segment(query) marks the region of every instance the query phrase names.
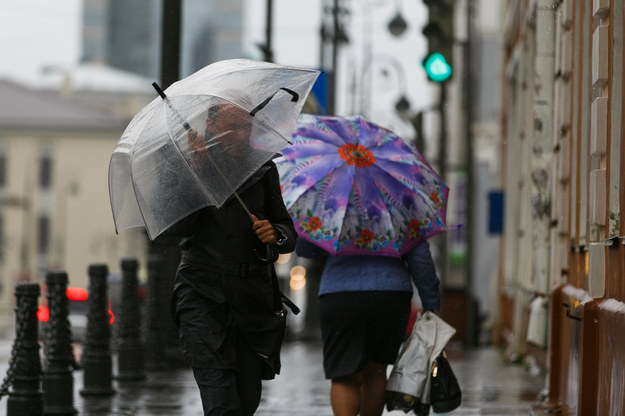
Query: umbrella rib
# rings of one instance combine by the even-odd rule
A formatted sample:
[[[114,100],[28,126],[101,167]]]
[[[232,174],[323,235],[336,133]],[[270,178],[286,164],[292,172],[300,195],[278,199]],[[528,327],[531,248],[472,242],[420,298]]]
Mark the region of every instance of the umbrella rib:
[[[180,120],[184,128],[189,132],[191,128],[187,121],[182,116],[173,105],[166,94],[161,90],[157,83],[153,83],[153,86],[157,91],[161,97]],[[208,159],[229,188],[233,190],[233,187],[223,172],[214,161],[211,156],[207,153]],[[192,174],[201,185],[202,183],[196,173],[182,154],[181,150],[175,140],[170,137],[171,140]],[[233,195],[238,201],[248,216],[253,222],[253,215],[239,195],[234,189],[233,191]],[[257,122],[275,133],[289,144],[292,143],[279,132],[270,125],[260,119]],[[254,114],[250,113],[253,117],[257,111],[262,109],[267,103],[262,103],[253,110]],[[219,97],[241,108],[239,105],[224,97]],[[285,88],[281,88],[292,94],[298,95],[294,92]],[[204,192],[214,201],[212,202],[217,203],[208,192]],[[266,101],[268,102],[273,96],[272,94]],[[292,101],[296,101],[297,100],[294,95]]]
[[[191,174],[201,186],[204,191],[205,195],[211,199],[215,205],[217,203],[214,198],[208,191],[203,184],[201,180],[195,171],[191,166],[189,162],[184,156],[180,148],[175,140],[170,136],[169,137],[170,141],[173,143],[180,156],[189,170]],[[228,187],[232,188],[232,186],[225,176],[224,174],[214,161],[208,152],[206,154],[208,157],[210,162],[225,182]],[[241,204],[246,212],[251,217],[252,214],[250,212],[239,196],[235,190],[234,195]],[[164,100],[168,100],[167,98]]]
[[[145,225],[145,229],[149,236],[150,240],[153,240],[152,235],[148,226],[147,227],[147,222],[142,208],[138,198],[136,187],[134,185],[135,181],[134,180],[134,171],[132,162],[136,147],[133,145],[130,157],[130,176],[132,188],[133,192],[135,196],[135,200],[137,201],[137,206],[141,215],[143,222]]]
[[[239,108],[248,113],[257,120],[257,123],[266,129],[271,131],[287,143],[292,145],[292,142],[270,124],[261,119],[256,117],[256,114],[266,106],[267,104],[275,94],[270,96],[263,102],[250,111],[225,96],[216,93],[210,95],[221,99]],[[168,105],[176,112],[182,123],[186,123],[186,122],[173,106],[170,101]],[[276,93],[280,90],[288,91],[291,95],[295,94],[299,96],[296,92],[285,88],[279,88]],[[191,96],[194,94],[177,94],[176,97]],[[164,100],[169,98],[165,94]],[[188,125],[183,124],[186,129]],[[295,102],[292,98],[290,102]]]
[[[115,215],[115,211],[113,208],[113,199],[111,189],[111,161],[113,160],[113,156],[112,154],[109,160],[108,178],[109,198],[109,202],[111,206],[112,209],[114,226],[116,235],[119,234],[116,217]],[[131,174],[131,181],[132,179],[132,172]],[[135,198],[136,200],[136,196],[135,194]]]

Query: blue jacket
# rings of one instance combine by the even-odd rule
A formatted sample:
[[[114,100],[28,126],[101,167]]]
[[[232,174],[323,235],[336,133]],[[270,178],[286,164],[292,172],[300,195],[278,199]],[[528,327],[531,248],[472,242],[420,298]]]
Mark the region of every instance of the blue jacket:
[[[328,256],[323,270],[319,292],[319,296],[331,293],[349,291],[399,291],[412,292],[411,279],[417,289],[424,310],[434,310],[440,308],[439,280],[432,259],[428,242],[425,241],[407,253],[401,259],[383,256]],[[324,250],[301,238],[297,240],[296,251],[297,256],[311,258],[317,258],[328,254]]]

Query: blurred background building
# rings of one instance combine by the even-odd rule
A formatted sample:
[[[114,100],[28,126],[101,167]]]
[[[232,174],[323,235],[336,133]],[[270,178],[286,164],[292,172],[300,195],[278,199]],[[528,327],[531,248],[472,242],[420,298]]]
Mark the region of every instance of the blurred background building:
[[[625,4],[619,1],[596,0],[503,1],[502,31],[503,71],[499,80],[502,108],[500,120],[501,142],[502,185],[505,192],[504,230],[499,259],[499,321],[495,339],[508,347],[508,353],[517,357],[531,357],[549,370],[542,409],[548,413],[588,415],[623,414],[625,409],[621,387],[625,382],[624,349],[625,308],[624,263],[625,254],[623,218],[625,203],[622,187],[624,178],[623,118],[624,98],[623,92],[624,28]]]
[[[110,117],[104,136],[100,125],[84,125],[79,133],[69,122],[65,132],[51,138],[29,133],[50,166],[60,170],[68,150],[63,148],[65,135],[76,139],[68,145],[78,149],[92,134],[101,134],[102,146],[71,158],[92,168],[97,182],[77,186],[57,173],[46,198],[57,203],[47,203],[45,226],[29,226],[28,231],[18,230],[13,238],[25,241],[34,248],[38,241],[50,240],[48,251],[64,255],[30,255],[31,262],[3,262],[2,279],[5,287],[12,288],[18,275],[41,281],[48,266],[67,269],[71,284],[86,286],[88,262],[105,261],[113,273],[118,273],[120,257],[137,254],[141,263],[140,276],[146,278],[147,242],[138,230],[124,231],[115,236],[108,204],[106,180],[108,156],[128,121],[144,104],[155,97],[150,84],[162,78],[164,66],[176,67],[181,78],[214,61],[233,57],[270,58],[281,64],[315,67],[325,70],[306,111],[334,112],[339,115],[360,114],[416,143],[429,161],[437,168],[451,189],[447,223],[464,225],[431,241],[445,296],[443,315],[458,328],[457,341],[470,346],[489,339],[496,315],[495,288],[496,254],[500,230],[486,228],[499,205],[491,212],[489,202],[501,194],[499,181],[496,84],[490,81],[499,74],[498,36],[500,17],[498,1],[469,2],[464,0],[438,2],[362,0],[322,0],[297,4],[287,1],[186,1],[178,3],[180,22],[164,12],[165,2],[83,0],[79,5],[79,58],[71,65],[47,64],[35,79],[11,88],[24,88],[15,94],[45,95],[87,113],[84,119]],[[453,77],[443,82],[430,82],[422,63],[440,41],[435,34],[424,35],[424,29],[437,23],[446,34],[447,57],[453,66]],[[69,189],[89,189],[95,196],[83,195],[94,207],[88,211],[95,220],[81,222],[76,214],[69,216]],[[306,296],[300,297],[314,323],[317,278],[308,264],[307,284],[293,283]],[[8,161],[17,160],[24,150],[12,143],[21,137],[8,123],[1,125]],[[175,63],[163,55],[163,33],[168,33],[180,27],[179,58]],[[56,117],[54,112],[33,107],[31,111],[24,110],[23,129]],[[15,181],[22,176],[33,175],[33,164],[7,163],[7,180]],[[293,256],[280,270],[287,281],[291,279],[290,269],[304,263]],[[64,235],[69,223],[82,230],[81,238],[69,239]],[[20,259],[20,250],[7,251],[3,258]],[[79,182],[89,178],[76,167],[74,175]],[[4,291],[5,304],[10,311],[11,290]],[[83,255],[74,255],[89,247],[104,247]],[[475,149],[476,163],[469,156]]]
[[[167,20],[163,21],[162,1],[145,2],[138,0],[125,1],[121,0],[83,0],[82,51],[81,62],[88,63],[96,62],[155,79],[161,75],[159,63],[163,25],[167,28]],[[183,26],[181,33],[181,43],[182,59],[180,63],[182,73],[189,74],[212,62],[242,56],[243,18],[244,0],[186,0],[181,3]]]
[[[111,232],[110,211],[107,192],[107,169],[109,155],[127,123],[127,119],[106,108],[58,91],[37,90],[7,81],[0,81],[0,236],[0,314],[4,325],[14,320],[13,291],[16,283],[23,281],[43,281],[47,270],[66,270],[73,284],[86,288],[88,264],[105,261],[117,268],[120,258],[127,255],[143,257],[144,233],[138,230],[118,236]]]
[[[59,134],[51,137],[30,131],[35,124],[58,119],[53,111],[35,106],[21,111],[38,123],[24,119],[21,133],[7,122],[0,125],[7,156],[7,183],[17,183],[23,189],[37,189],[34,182],[26,188],[21,178],[35,175],[35,166],[48,164],[59,171],[42,198],[47,220],[38,220],[37,214],[9,221],[29,226],[15,231],[11,238],[36,248],[27,262],[21,259],[18,247],[4,253],[2,280],[5,287],[12,288],[18,275],[41,281],[47,266],[68,269],[71,284],[85,286],[88,262],[106,262],[113,273],[119,273],[119,259],[127,254],[140,257],[140,276],[145,280],[148,245],[138,229],[114,234],[107,194],[107,162],[112,149],[133,114],[156,95],[149,85],[163,76],[164,67],[176,67],[181,78],[214,61],[235,57],[273,60],[277,63],[322,68],[325,74],[315,89],[309,111],[328,111],[340,115],[360,114],[416,143],[451,188],[447,223],[463,226],[431,240],[444,294],[443,316],[457,328],[456,342],[469,347],[490,340],[498,315],[497,289],[502,203],[498,85],[494,80],[501,76],[501,6],[496,0],[395,1],[369,0],[265,1],[187,0],[179,3],[180,21],[163,11],[166,2],[84,0],[79,3],[77,34],[80,38],[78,59],[70,65],[52,64],[25,85],[12,85],[17,95],[50,96],[55,108],[66,102],[88,121],[78,129],[69,122]],[[307,316],[314,322],[317,277],[313,266],[293,257],[279,267],[286,284],[308,305]],[[454,72],[448,80],[429,79],[423,62],[436,51],[444,54]],[[163,34],[180,27],[179,58],[175,62],[163,53]],[[27,152],[36,162],[15,164],[25,145],[24,135],[31,137],[35,151]],[[50,254],[36,254],[37,241],[49,241]],[[71,240],[65,235],[70,224],[83,232]],[[93,183],[84,183],[90,176],[83,172],[77,161],[92,169]],[[95,219],[83,222],[71,209],[79,209]],[[66,160],[67,146],[85,151]],[[73,202],[79,194],[92,208]],[[100,148],[93,144],[92,135],[101,138]],[[3,293],[8,308],[11,291]],[[108,116],[105,129],[97,123]]]

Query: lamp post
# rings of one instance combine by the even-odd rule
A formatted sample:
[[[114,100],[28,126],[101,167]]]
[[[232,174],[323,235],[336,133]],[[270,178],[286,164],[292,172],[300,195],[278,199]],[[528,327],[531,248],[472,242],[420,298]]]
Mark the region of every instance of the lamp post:
[[[396,13],[387,26],[389,31],[393,36],[397,37],[402,36],[405,32],[408,26],[401,13],[402,0],[396,0],[396,6],[397,10]]]
[[[361,75],[361,80],[367,80],[369,85],[365,88],[361,84],[361,105],[363,104],[365,96],[372,96],[373,82],[379,76],[386,78],[390,77],[391,72],[395,74],[398,94],[399,98],[394,102],[394,108],[400,116],[409,112],[411,104],[405,93],[407,86],[407,80],[406,73],[402,64],[395,56],[387,53],[377,53],[370,56],[366,60],[367,64],[363,67]],[[373,108],[364,108],[364,104],[360,109],[360,113],[367,117],[371,117]]]
[[[331,66],[330,75],[328,85],[328,114],[336,114],[336,97],[338,70],[338,59],[339,47],[343,44],[349,43],[349,40],[343,28],[341,21],[341,15],[347,12],[346,8],[341,7],[340,0],[333,0],[333,5],[331,9],[332,21],[332,26],[333,28],[331,36],[332,43]]]
[[[331,75],[329,81],[329,87],[330,93],[328,96],[328,110],[330,114],[336,114],[336,92],[337,74],[338,68],[337,68],[339,40],[338,35],[340,26],[339,23],[339,0],[334,0],[332,11],[333,25],[332,50],[332,64]]]
[[[257,43],[257,46],[262,50],[265,62],[273,62],[272,38],[273,26],[273,0],[266,0],[266,15],[265,38],[265,43]]]
[[[181,12],[182,3],[178,0],[164,0],[162,7],[163,19],[161,23],[162,36],[161,51],[161,87],[165,89],[179,79],[180,65]],[[149,243],[148,254],[150,258],[156,257],[161,258],[164,266],[161,280],[157,284],[171,290],[176,269],[180,260],[177,237],[162,235]],[[149,309],[148,314],[156,317],[162,324],[163,330],[160,347],[153,352],[159,357],[155,360],[165,363],[176,363],[170,365],[173,369],[178,365],[176,361],[178,352],[177,330],[169,313],[161,308]]]
[[[407,29],[408,26],[402,15],[399,9],[395,15],[392,19],[387,26],[389,31],[392,35],[397,37],[403,35]]]
[[[324,51],[324,47],[327,41],[332,40],[332,60],[329,81],[328,105],[330,114],[336,114],[336,95],[338,83],[338,55],[340,46],[349,42],[340,17],[351,12],[341,5],[341,0],[332,0],[334,4],[330,7],[324,4],[324,12],[331,11],[332,25],[323,23],[320,29],[321,43],[320,60],[321,68],[325,68],[326,59]],[[365,2],[353,2],[361,7],[361,13],[363,17],[362,31],[363,49],[363,57],[373,56],[373,38],[374,34],[373,13],[376,6],[388,6],[388,0],[369,0]],[[392,35],[397,37],[404,34],[408,26],[401,13],[402,0],[397,0],[397,10],[394,16],[387,24],[387,28]],[[369,105],[365,101],[365,94],[361,92],[360,97],[359,113],[364,113],[363,109]],[[357,82],[358,77],[354,76],[354,89],[370,83],[361,77]],[[354,107],[351,112],[356,112]]]
[[[361,7],[360,13],[362,17],[362,39],[363,47],[362,56],[363,68],[360,74],[360,79],[353,82],[354,88],[353,94],[356,95],[356,90],[360,85],[360,96],[358,108],[352,108],[352,113],[359,113],[366,116],[370,113],[372,73],[369,69],[374,64],[373,59],[381,54],[375,53],[373,44],[375,28],[374,21],[374,12],[377,6],[388,6],[388,0],[377,1],[373,0],[369,0],[365,2],[354,2]],[[396,12],[394,16],[388,23],[386,27],[392,36],[398,37],[404,34],[408,27],[407,23],[403,17],[401,11],[402,0],[396,0]],[[385,54],[384,61],[391,61],[392,66],[397,69],[396,73],[403,79],[400,82],[405,86],[405,72],[395,57],[389,54]]]

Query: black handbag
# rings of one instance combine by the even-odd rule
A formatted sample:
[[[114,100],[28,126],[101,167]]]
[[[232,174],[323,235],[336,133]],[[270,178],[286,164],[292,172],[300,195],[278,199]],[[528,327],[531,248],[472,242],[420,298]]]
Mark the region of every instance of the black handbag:
[[[461,391],[460,386],[447,359],[444,349],[434,361],[431,370],[431,380],[430,401],[433,411],[437,413],[445,413],[450,412],[460,406],[461,402]]]

